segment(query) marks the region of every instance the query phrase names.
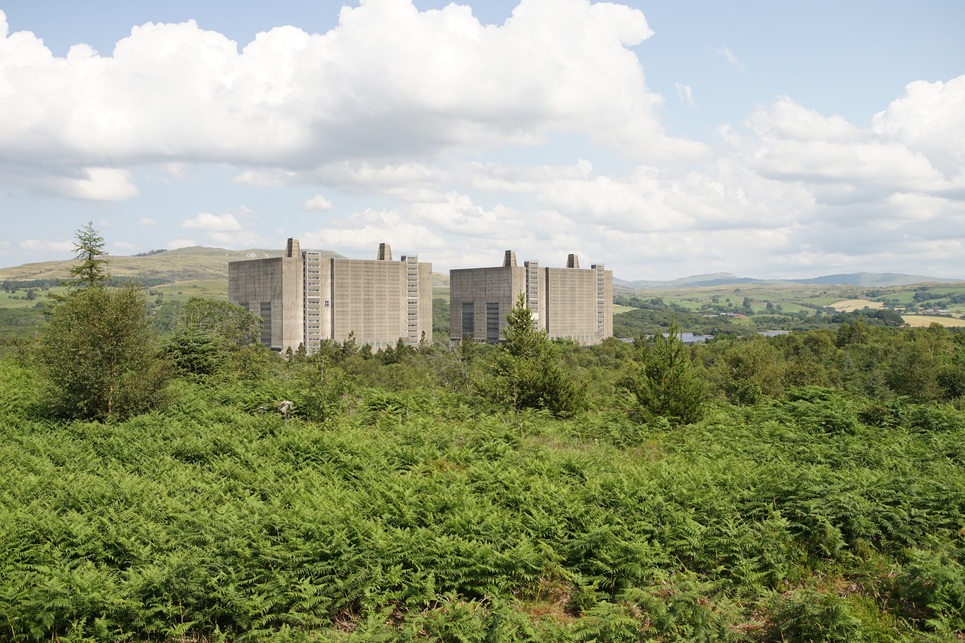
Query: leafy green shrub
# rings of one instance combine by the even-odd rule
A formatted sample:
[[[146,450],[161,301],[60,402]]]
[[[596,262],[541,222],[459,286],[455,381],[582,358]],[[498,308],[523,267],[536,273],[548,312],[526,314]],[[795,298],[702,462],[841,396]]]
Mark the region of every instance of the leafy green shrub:
[[[21,417],[38,403],[36,374],[32,370],[19,366],[8,360],[0,360],[0,417],[7,415]]]
[[[953,551],[916,549],[909,552],[909,562],[904,565],[894,581],[895,594],[900,601],[906,617],[918,621],[939,632],[948,634],[965,631],[965,567],[962,563],[965,551],[958,549]]]
[[[854,405],[841,394],[830,389],[810,386],[795,389],[786,394],[779,407],[789,415],[798,426],[813,432],[829,434],[844,434],[853,433],[859,426],[858,412]]]
[[[639,618],[639,613],[630,606],[623,604],[615,604],[604,601],[597,604],[587,611],[577,625],[575,633],[577,641],[591,642],[602,641],[617,643],[634,643],[648,640],[644,632],[643,622]]]
[[[714,368],[720,386],[729,400],[736,404],[743,405],[753,404],[766,397],[774,397],[783,392],[783,382],[786,365],[780,353],[774,344],[761,337],[751,337],[730,342],[724,350]]]
[[[161,392],[167,381],[169,373],[168,364],[157,357],[152,331],[145,315],[145,296],[137,287],[109,288],[98,285],[92,285],[82,290],[72,291],[51,311],[48,324],[38,344],[36,359],[46,383],[46,397],[54,414],[68,418],[110,420],[126,418],[156,406],[162,401]]]
[[[287,396],[294,404],[292,412],[296,416],[319,422],[330,420],[338,415],[346,403],[346,398],[351,394],[352,388],[343,371],[338,367],[325,365],[319,360],[302,368],[287,384],[286,388],[290,391]]]
[[[772,599],[767,616],[768,620],[764,640],[769,641],[792,643],[818,642],[827,643],[861,643],[870,639],[860,619],[855,616],[847,601],[834,593],[806,589],[794,592],[786,596],[777,595]]]
[[[228,353],[224,340],[216,334],[204,330],[192,328],[183,328],[177,330],[165,343],[162,354],[171,361],[175,368],[180,374],[205,376],[215,374],[225,367]]]
[[[653,636],[663,640],[706,642],[726,641],[735,639],[722,612],[712,609],[711,603],[706,597],[712,593],[709,586],[698,581],[694,576],[685,574],[648,588],[630,588],[620,595],[620,603],[634,605],[646,623],[645,632],[651,641]]]

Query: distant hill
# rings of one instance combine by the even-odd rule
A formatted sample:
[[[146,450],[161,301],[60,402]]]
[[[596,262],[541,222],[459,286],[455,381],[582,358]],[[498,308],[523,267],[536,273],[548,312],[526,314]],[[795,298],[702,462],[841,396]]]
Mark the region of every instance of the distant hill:
[[[892,286],[903,286],[924,283],[954,283],[962,280],[890,273],[852,273],[830,275],[808,279],[797,279],[792,282],[805,285],[812,284],[816,285],[833,284],[877,287]]]
[[[730,273],[718,273],[699,275],[668,281],[651,281],[647,280],[627,281],[614,278],[614,288],[636,290],[651,290],[711,287],[727,285],[757,284],[764,285],[796,284],[805,285],[847,285],[869,287],[885,287],[904,286],[922,283],[956,283],[963,280],[891,273],[861,273],[829,275],[806,279],[788,279],[780,280],[739,277]]]
[[[137,277],[145,279],[164,279],[172,282],[227,279],[229,261],[282,256],[282,250],[253,249],[241,251],[195,246],[160,252],[156,251],[138,256],[110,256],[109,273],[117,277]],[[66,279],[71,267],[77,263],[73,260],[31,263],[9,268],[0,268],[0,280]],[[322,250],[323,256],[342,257],[338,253]]]
[[[155,251],[135,256],[110,256],[109,272],[115,277],[138,277],[144,279],[160,279],[170,282],[213,280],[227,280],[229,261],[281,256],[282,249],[261,249],[237,250],[195,246],[166,251]],[[890,273],[860,273],[828,275],[808,279],[774,280],[740,277],[730,273],[712,273],[685,277],[670,281],[657,281],[643,280],[631,281],[614,278],[614,286],[616,291],[677,289],[749,284],[772,285],[790,284],[813,285],[848,285],[868,287],[904,286],[922,283],[952,283],[960,280]],[[30,263],[8,268],[0,268],[0,280],[66,279],[75,260]],[[448,288],[448,274],[434,273],[433,284],[436,288]],[[321,250],[322,256],[343,257],[332,251]]]

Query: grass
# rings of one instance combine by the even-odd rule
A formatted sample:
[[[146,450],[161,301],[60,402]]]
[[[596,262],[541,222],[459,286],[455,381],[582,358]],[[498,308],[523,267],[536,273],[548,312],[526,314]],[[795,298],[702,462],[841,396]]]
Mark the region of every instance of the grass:
[[[902,318],[908,325],[914,328],[927,327],[934,323],[949,327],[965,327],[965,319],[960,319],[937,316],[913,315],[903,315]]]
[[[165,300],[186,301],[192,297],[199,297],[220,300],[227,300],[227,280],[200,280],[186,281],[160,285],[149,289],[149,293],[163,294]]]
[[[874,309],[880,309],[884,307],[884,303],[879,301],[873,301],[866,299],[851,299],[837,302],[832,305],[832,307],[841,312],[852,312],[856,310],[861,310],[865,308]]]

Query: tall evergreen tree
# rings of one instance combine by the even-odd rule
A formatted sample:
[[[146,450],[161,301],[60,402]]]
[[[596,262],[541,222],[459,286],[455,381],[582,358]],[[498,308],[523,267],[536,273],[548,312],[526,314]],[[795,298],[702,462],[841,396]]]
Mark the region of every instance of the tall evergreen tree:
[[[507,326],[504,332],[505,343],[500,344],[495,360],[494,385],[491,391],[494,397],[507,402],[516,410],[526,408],[547,409],[557,416],[570,416],[584,406],[586,389],[572,377],[567,375],[561,366],[555,350],[546,333],[537,328],[530,309],[526,305],[525,298],[522,292],[507,317]]]
[[[680,330],[674,321],[670,326],[668,334],[657,333],[652,344],[643,345],[643,362],[626,381],[626,386],[634,395],[644,418],[664,417],[683,424],[689,424],[697,421],[704,415],[704,405],[707,395],[705,383],[694,371],[687,348],[680,338]]]
[[[79,279],[84,287],[89,287],[101,284],[109,278],[107,267],[109,261],[105,247],[105,241],[94,228],[92,222],[89,221],[86,226],[76,231],[74,244],[75,258],[81,263],[70,268],[71,276]]]

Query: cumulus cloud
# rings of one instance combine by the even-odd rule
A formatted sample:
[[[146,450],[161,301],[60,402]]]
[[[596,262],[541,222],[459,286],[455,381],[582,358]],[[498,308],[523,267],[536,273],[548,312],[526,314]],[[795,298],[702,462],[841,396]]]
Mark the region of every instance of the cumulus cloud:
[[[182,228],[202,231],[209,241],[218,245],[233,248],[253,247],[263,243],[264,239],[261,234],[242,225],[234,213],[226,213],[219,215],[203,212],[193,218],[186,220],[181,223]],[[246,218],[254,218],[254,213],[245,208],[241,208],[235,212]]]
[[[128,170],[113,168],[87,168],[82,178],[75,179],[65,186],[63,192],[67,195],[86,200],[103,201],[120,201],[136,196],[139,192],[131,180]]]
[[[325,197],[321,195],[316,195],[316,196],[306,201],[302,204],[302,210],[309,211],[321,212],[331,210],[333,206],[331,202]]]
[[[451,4],[440,10],[420,11],[408,0],[362,0],[358,7],[342,7],[338,26],[326,34],[310,34],[289,25],[264,32],[242,47],[217,32],[202,29],[194,22],[139,25],[105,57],[83,44],[72,47],[65,58],[54,57],[39,38],[28,32],[11,33],[0,14],[0,160],[19,158],[83,169],[87,177],[58,187],[63,194],[84,199],[122,199],[137,193],[118,165],[161,163],[176,177],[182,175],[184,162],[220,162],[291,169],[361,158],[430,157],[442,150],[537,144],[552,132],[574,133],[634,155],[690,157],[704,153],[702,144],[666,136],[656,113],[663,99],[647,88],[640,63],[630,48],[653,34],[641,12],[622,5],[571,0],[522,0],[503,26],[482,25],[466,6]]]
[[[50,253],[59,254],[74,254],[74,245],[72,241],[63,241],[32,239],[26,239],[18,243],[19,248],[30,254],[34,254],[38,255]]]
[[[233,214],[227,213],[220,215],[215,215],[210,213],[202,212],[192,219],[186,220],[181,224],[181,228],[192,229],[197,229],[209,232],[234,232],[242,230],[242,226]]]
[[[933,192],[951,189],[956,186],[933,165],[927,156],[882,131],[884,118],[879,120],[878,130],[858,128],[839,116],[825,116],[801,106],[785,96],[771,106],[758,108],[748,119],[747,124],[757,137],[746,152],[744,161],[765,176],[809,183],[817,194],[824,194],[832,202],[843,194],[866,198],[884,197],[898,191],[913,191]],[[959,105],[965,107],[965,99]]]
[[[960,76],[945,82],[916,81],[908,85],[903,96],[893,102],[884,110],[873,117],[872,132],[907,146],[909,150],[922,154],[949,179],[960,177],[965,169],[965,76]]]
[[[277,247],[279,237],[300,236],[305,247],[334,249],[354,256],[373,256],[378,243],[389,240],[397,254],[414,252],[444,268],[498,264],[506,247],[546,265],[560,265],[568,252],[577,252],[585,262],[604,261],[625,278],[671,278],[701,269],[775,276],[774,264],[787,274],[893,268],[919,251],[931,258],[960,256],[965,230],[965,77],[911,83],[864,127],[782,96],[752,110],[743,123],[724,124],[712,145],[668,137],[660,122],[660,112],[695,104],[693,88],[678,83],[672,106],[648,87],[634,48],[653,33],[642,13],[624,6],[584,0],[523,0],[503,25],[481,25],[465,5],[419,12],[409,0],[365,0],[341,10],[338,26],[323,35],[281,26],[241,45],[193,23],[140,25],[104,57],[82,44],[56,58],[33,33],[10,32],[0,12],[0,188],[16,197],[50,193],[80,200],[124,200],[138,195],[135,177],[147,176],[166,185],[199,180],[198,163],[217,164],[236,176],[234,190],[297,188],[305,211],[328,211],[337,190],[340,210],[365,199],[371,207],[350,214],[311,218],[325,225],[308,231],[288,230],[283,219],[240,209],[157,223],[193,238],[170,241],[169,248],[201,242],[230,247]],[[726,46],[713,51],[740,70],[742,61]],[[20,250],[41,252],[43,241],[29,240]]]
[[[153,227],[157,225],[157,221],[155,219],[147,217],[143,217],[138,221],[138,225],[142,227]]]
[[[397,210],[382,210],[366,209],[330,223],[322,228],[300,235],[302,247],[325,248],[338,248],[346,250],[355,258],[375,257],[379,242],[390,242],[395,255],[424,253],[445,246],[444,239],[420,221],[413,221]]]

